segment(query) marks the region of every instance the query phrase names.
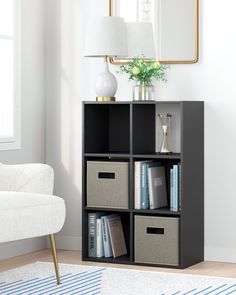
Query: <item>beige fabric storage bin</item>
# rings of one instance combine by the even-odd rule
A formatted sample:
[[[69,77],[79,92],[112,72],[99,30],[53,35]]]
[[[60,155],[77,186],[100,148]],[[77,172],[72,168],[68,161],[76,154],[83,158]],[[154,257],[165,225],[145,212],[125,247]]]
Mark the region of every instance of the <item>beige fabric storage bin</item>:
[[[118,208],[123,209],[128,209],[129,180],[129,162],[92,161],[87,161],[87,206],[92,207]]]
[[[135,218],[135,262],[155,264],[172,265],[176,266],[179,265],[179,217],[166,217],[144,216],[136,215]]]

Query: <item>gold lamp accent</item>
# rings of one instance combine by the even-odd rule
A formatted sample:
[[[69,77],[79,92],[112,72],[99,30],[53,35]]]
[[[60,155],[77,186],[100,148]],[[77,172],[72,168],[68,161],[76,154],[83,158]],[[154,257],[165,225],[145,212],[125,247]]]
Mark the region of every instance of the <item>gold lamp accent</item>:
[[[112,102],[116,100],[115,97],[96,97],[96,101],[99,102]]]

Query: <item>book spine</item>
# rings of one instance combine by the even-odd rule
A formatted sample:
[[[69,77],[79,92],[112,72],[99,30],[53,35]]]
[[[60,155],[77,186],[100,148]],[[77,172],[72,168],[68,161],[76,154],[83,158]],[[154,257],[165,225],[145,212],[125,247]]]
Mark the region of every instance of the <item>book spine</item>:
[[[175,168],[175,164],[173,167],[173,211],[176,211],[176,183]]]
[[[102,222],[102,231],[103,239],[104,253],[105,257],[110,257],[112,256],[112,252],[110,240],[108,230],[107,222],[107,218],[108,217],[104,216],[101,218]]]
[[[176,211],[179,211],[179,165],[176,165]]]
[[[181,181],[181,177],[182,169],[181,171],[181,166],[179,163],[178,168],[178,173],[179,171],[178,176],[178,185],[179,191],[178,189],[179,195],[178,193],[179,197],[179,201],[178,199],[179,203],[179,211],[181,211],[181,198],[182,192]]]
[[[177,165],[174,165],[173,168],[173,211],[177,212],[178,210],[178,169]]]
[[[170,171],[170,210],[173,211],[173,168],[171,168]]]
[[[88,256],[91,257],[96,257],[95,244],[95,238],[96,240],[95,231],[95,227],[96,227],[95,223],[96,219],[95,214],[91,213],[89,213],[88,216],[89,233],[88,238]]]
[[[148,169],[148,191],[149,199],[150,209],[154,209],[154,201],[153,190],[152,175],[151,169]]]
[[[152,176],[151,169],[148,168],[148,187],[149,197],[150,209],[154,209],[154,202],[153,189],[152,180]]]
[[[148,175],[148,170],[149,164],[146,164],[145,170],[146,186],[145,191],[146,189],[146,198],[147,202],[146,205],[147,209],[150,209],[150,203],[149,190]]]
[[[112,218],[108,218],[107,221],[108,228],[111,244],[113,255],[114,258],[127,254],[127,250],[125,241],[123,229],[120,216],[116,216]]]
[[[147,165],[146,163],[142,163],[141,166],[141,209],[145,209],[149,208],[147,206],[148,201],[147,203],[147,178],[146,171],[147,173],[146,165]]]
[[[139,162],[135,162],[135,209],[141,209],[141,163]]]
[[[104,255],[103,251],[103,247],[102,232],[101,219],[99,219],[101,218],[97,219],[97,257],[103,257]]]

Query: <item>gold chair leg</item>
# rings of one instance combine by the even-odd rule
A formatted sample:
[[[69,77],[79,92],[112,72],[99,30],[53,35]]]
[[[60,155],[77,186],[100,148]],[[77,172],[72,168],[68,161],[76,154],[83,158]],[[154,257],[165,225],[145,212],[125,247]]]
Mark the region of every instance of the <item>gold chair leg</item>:
[[[49,236],[50,240],[51,248],[54,264],[55,272],[56,274],[57,284],[60,284],[60,276],[59,272],[58,259],[57,255],[56,246],[55,238],[54,234],[50,234]]]

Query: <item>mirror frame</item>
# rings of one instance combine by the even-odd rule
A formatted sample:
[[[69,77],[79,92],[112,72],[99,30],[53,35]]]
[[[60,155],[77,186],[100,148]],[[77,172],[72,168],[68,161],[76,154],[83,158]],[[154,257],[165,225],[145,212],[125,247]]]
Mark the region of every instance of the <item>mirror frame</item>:
[[[198,62],[199,58],[199,0],[194,0],[194,35],[195,33],[194,40],[194,59],[192,60],[169,60],[161,61],[162,60],[158,61],[163,64],[193,64]],[[129,62],[127,61],[117,60],[113,58],[109,58],[111,64],[118,65],[126,64]],[[109,16],[113,16],[113,0],[109,0]]]

